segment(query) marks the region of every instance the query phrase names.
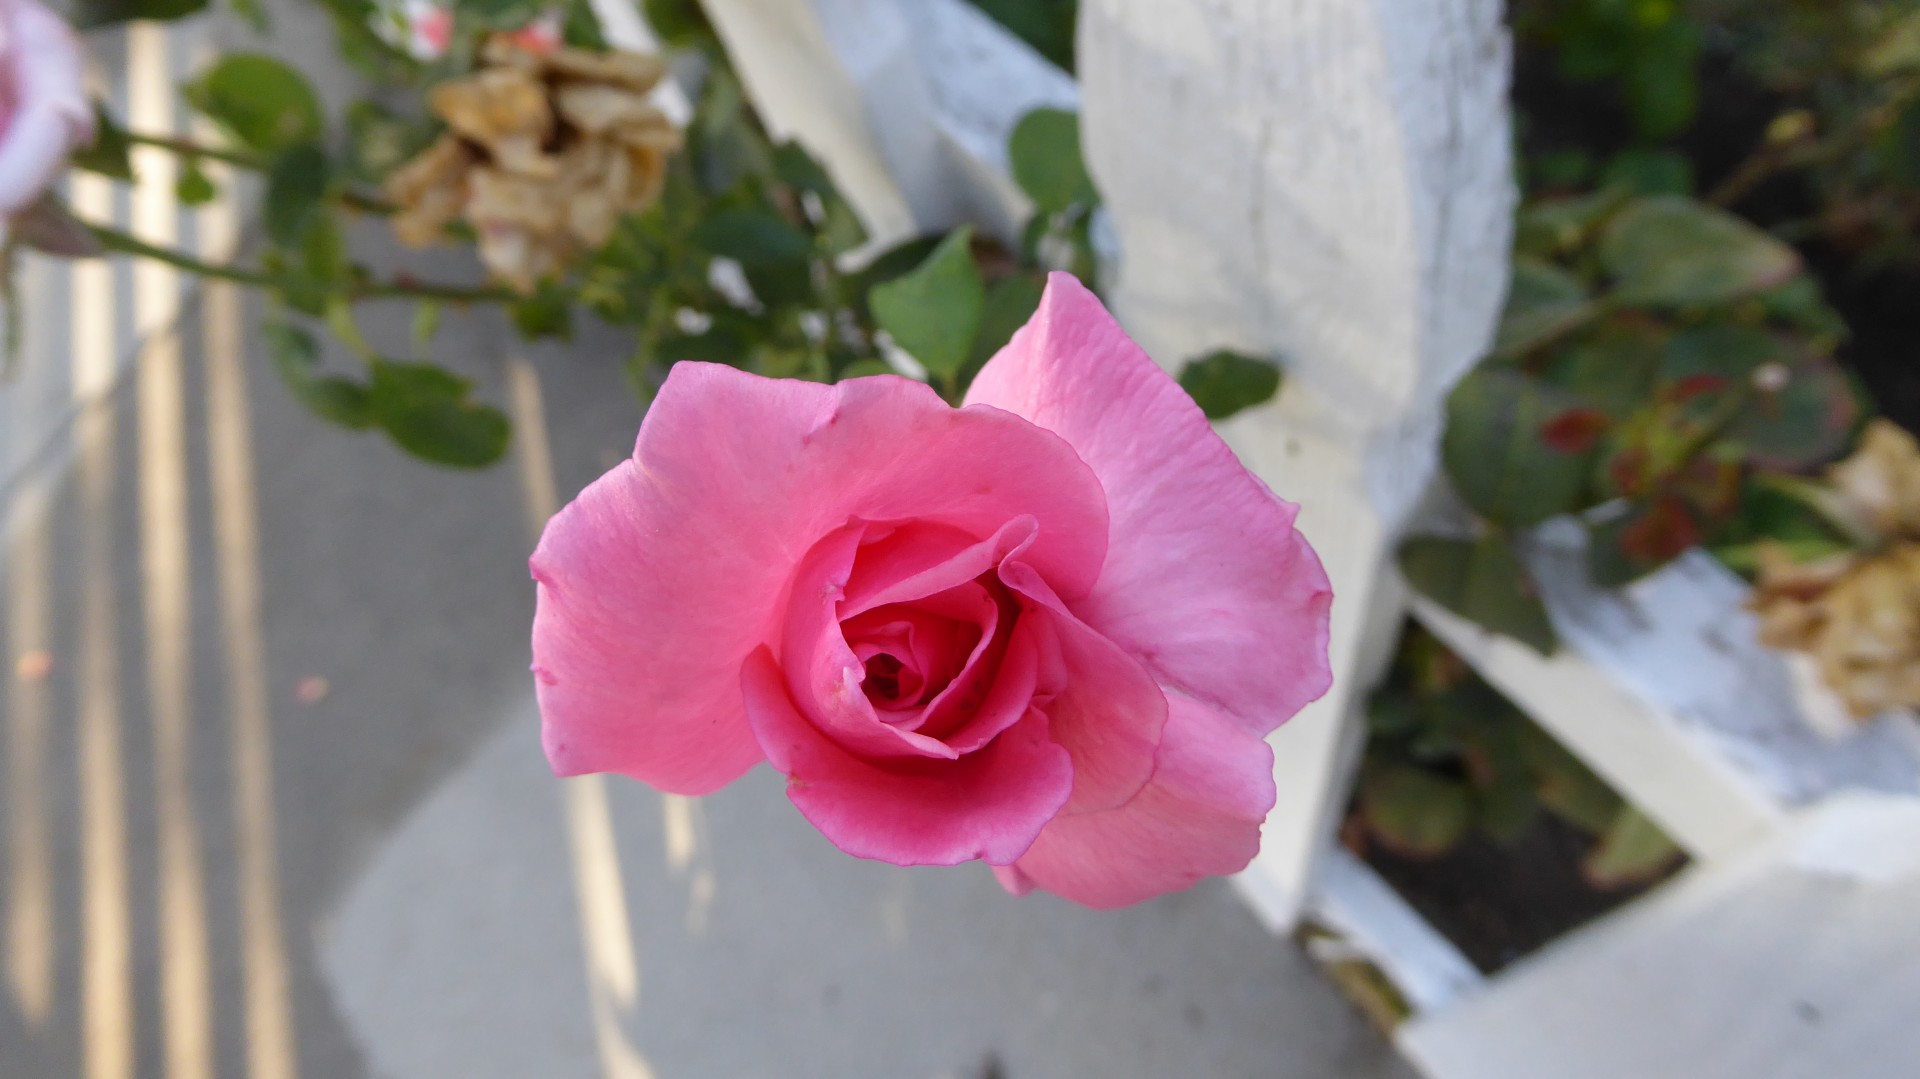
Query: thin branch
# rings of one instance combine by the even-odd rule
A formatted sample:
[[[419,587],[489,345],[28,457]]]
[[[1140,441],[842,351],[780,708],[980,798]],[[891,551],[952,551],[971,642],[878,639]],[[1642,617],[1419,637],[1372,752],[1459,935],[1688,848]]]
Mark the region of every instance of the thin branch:
[[[1759,147],[1728,176],[1708,197],[1708,203],[1723,208],[1731,207],[1764,182],[1779,174],[1830,161],[1867,144],[1898,121],[1908,106],[1920,98],[1920,78],[1911,78],[1897,84],[1883,101],[1855,117],[1853,121],[1826,139],[1783,145],[1766,143]]]
[[[269,159],[262,155],[207,145],[187,138],[127,131],[124,135],[130,144],[160,148],[188,158],[206,158],[253,171],[265,171],[270,165]]]
[[[278,284],[278,279],[263,272],[239,266],[211,263],[179,250],[152,244],[112,227],[83,222],[85,226],[106,250],[155,260],[198,275],[260,287],[270,287]]]
[[[284,279],[251,267],[208,262],[186,252],[153,244],[111,227],[92,223],[82,223],[107,251],[156,260],[197,275],[264,288],[275,288],[285,284]],[[398,300],[432,300],[464,304],[517,302],[520,296],[501,287],[452,285],[403,279],[355,283],[340,291],[348,301]]]

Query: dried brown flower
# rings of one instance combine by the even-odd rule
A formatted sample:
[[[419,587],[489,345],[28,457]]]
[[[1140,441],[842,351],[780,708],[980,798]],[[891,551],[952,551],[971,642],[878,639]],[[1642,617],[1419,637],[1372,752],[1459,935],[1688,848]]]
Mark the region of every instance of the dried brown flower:
[[[1760,637],[1769,646],[1807,653],[1815,662],[1823,679],[1857,718],[1869,718],[1889,709],[1920,707],[1920,446],[1909,433],[1881,419],[1870,425],[1854,455],[1829,470],[1833,510],[1876,546],[1807,563],[1795,562],[1780,545],[1762,547],[1757,587],[1748,606],[1760,616]]]
[[[400,208],[392,220],[396,236],[413,247],[439,239],[448,225],[464,219],[476,231],[482,260],[493,274],[520,292],[531,292],[541,278],[560,272],[576,255],[607,243],[623,215],[647,209],[662,193],[668,157],[681,146],[681,133],[646,97],[666,71],[660,58],[619,51],[598,52],[564,47],[541,53],[496,36],[483,50],[481,68],[472,74],[435,86],[428,104],[449,128],[433,145],[389,176],[385,192]]]

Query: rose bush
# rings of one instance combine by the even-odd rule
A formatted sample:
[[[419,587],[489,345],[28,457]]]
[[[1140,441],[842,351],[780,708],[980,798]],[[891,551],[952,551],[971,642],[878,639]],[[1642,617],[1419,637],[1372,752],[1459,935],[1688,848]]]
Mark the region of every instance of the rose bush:
[[[1070,275],[1054,273],[1035,317],[983,368],[959,410],[908,378],[878,375],[831,385],[767,379],[716,364],[676,364],[641,427],[633,456],[596,481],[550,522],[530,562],[539,589],[532,648],[546,751],[555,773],[618,772],[682,795],[715,791],[764,759],[786,776],[789,798],[828,839],[850,854],[906,865],[986,860],[1015,894],[1037,886],[1094,907],[1124,906],[1246,865],[1276,796],[1265,735],[1327,689],[1328,582],[1314,553],[1293,526],[1296,511],[1241,466],[1198,409]]]
[[[93,141],[94,122],[84,89],[84,55],[76,35],[60,17],[33,0],[0,0],[0,239],[5,237],[5,221],[31,206],[59,174],[69,154]]]

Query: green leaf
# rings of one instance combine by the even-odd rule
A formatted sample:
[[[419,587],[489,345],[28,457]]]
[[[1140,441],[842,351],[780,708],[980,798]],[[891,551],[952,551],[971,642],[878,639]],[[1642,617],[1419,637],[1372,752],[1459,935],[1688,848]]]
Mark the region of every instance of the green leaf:
[[[669,334],[660,338],[654,350],[659,361],[666,364],[687,360],[725,364],[738,367],[746,363],[751,353],[751,343],[739,333],[726,327],[716,325],[698,334]]]
[[[1516,354],[1554,337],[1588,319],[1591,314],[1590,298],[1584,284],[1569,271],[1539,259],[1521,256],[1514,259],[1510,288],[1496,342],[1496,351]]]
[[[189,157],[182,164],[182,170],[175,184],[176,197],[183,205],[198,206],[211,202],[217,195],[217,189],[211,179],[202,168],[198,159]]]
[[[277,158],[269,171],[264,199],[263,214],[268,235],[276,244],[291,248],[299,245],[317,216],[323,212],[330,179],[330,164],[324,151],[316,144],[304,143],[289,149]]]
[[[301,328],[285,323],[271,323],[264,328],[263,336],[275,368],[300,402],[320,418],[350,429],[365,429],[374,423],[368,387],[344,378],[319,375],[320,349],[313,336]]]
[[[1029,321],[1038,307],[1044,291],[1044,278],[1037,273],[1017,272],[996,282],[987,289],[979,324],[963,374],[967,382],[1002,348],[1008,343],[1015,332]]]
[[[1582,148],[1557,148],[1543,150],[1522,162],[1532,176],[1534,190],[1566,189],[1585,186],[1593,171],[1594,163],[1592,153]]]
[[[1748,383],[1757,369],[1769,363],[1791,364],[1799,359],[1798,351],[1788,340],[1762,329],[1729,322],[1710,322],[1682,329],[1670,338],[1663,352],[1660,373],[1661,380],[1672,383],[1698,375],[1707,375],[1722,379],[1731,387]]]
[[[1523,754],[1541,804],[1562,820],[1590,834],[1600,834],[1610,823],[1623,805],[1619,795],[1558,741],[1528,721],[1518,729]]]
[[[1178,382],[1193,398],[1210,420],[1221,420],[1271,399],[1281,386],[1281,372],[1275,363],[1227,350],[1218,350],[1188,361],[1180,373]]]
[[[453,467],[476,468],[494,463],[505,454],[511,429],[506,416],[494,408],[470,400],[471,383],[435,365],[382,361],[375,362],[370,390],[372,418],[403,449],[421,459]]]
[[[75,9],[74,23],[79,29],[88,30],[135,20],[169,21],[179,19],[205,9],[208,0],[80,0]]]
[[[872,289],[870,301],[876,320],[901,348],[916,358],[936,380],[946,380],[955,375],[967,360],[982,322],[986,286],[970,251],[972,228],[964,226],[951,232],[924,262],[910,272]]]
[[[866,243],[869,236],[857,213],[847,201],[837,196],[821,196],[824,215],[817,228],[821,249],[830,257],[837,257]]]
[[[926,260],[945,238],[940,234],[929,234],[908,239],[899,243],[876,256],[864,266],[847,276],[846,284],[856,314],[863,320],[871,320],[870,294],[873,288],[882,283],[896,279],[911,271]]]
[[[976,6],[1062,70],[1072,73],[1074,69],[1074,44],[1077,4],[1076,0],[971,0]]]
[[[799,306],[811,306],[815,300],[814,280],[810,262],[789,262],[778,264],[743,267],[743,272],[755,297],[768,309],[778,309]]]
[[[437,135],[435,125],[423,121],[407,119],[375,102],[362,100],[350,106],[346,112],[347,146],[345,156],[348,169],[360,180],[377,183],[429,145]]]
[[[562,42],[571,47],[598,51],[609,48],[600,21],[589,0],[573,0],[566,4],[562,30]]]
[[[1523,731],[1530,721],[1508,709],[1487,709],[1483,707],[1474,711],[1472,722],[1462,725],[1463,756],[1473,791],[1476,823],[1482,831],[1499,843],[1515,842],[1533,825],[1541,809],[1526,759]]]
[[[1358,809],[1370,832],[1386,846],[1405,857],[1432,858],[1447,853],[1464,838],[1471,819],[1472,801],[1466,785],[1425,769],[1386,762],[1373,762],[1364,770],[1358,792]]]
[[[1639,546],[1631,538],[1637,533],[1667,534],[1675,526],[1684,530],[1692,520],[1692,511],[1672,498],[1628,503],[1624,512],[1588,526],[1587,569],[1593,583],[1605,589],[1621,588],[1647,577],[1672,561],[1672,557],[1650,557],[1635,553]]]
[[[523,338],[534,340],[545,337],[568,341],[572,339],[572,308],[569,292],[549,282],[543,282],[534,294],[515,301],[510,308],[511,320]]]
[[[1411,586],[1438,604],[1484,628],[1511,637],[1545,655],[1557,648],[1557,638],[1531,577],[1507,541],[1496,533],[1474,541],[1437,537],[1414,537],[1400,547],[1399,566]]]
[[[1803,274],[1773,289],[1767,290],[1756,297],[1767,316],[1802,334],[1826,351],[1830,351],[1848,337],[1849,331],[1844,319],[1826,300],[1819,283],[1813,276]]]
[[[276,290],[282,299],[297,311],[318,317],[326,313],[328,304],[351,279],[355,269],[348,260],[344,237],[334,219],[325,215],[317,215],[311,220],[296,250],[270,249],[262,256],[265,267],[278,278]]]
[[[1639,195],[1690,195],[1694,187],[1693,163],[1686,157],[1673,151],[1634,148],[1619,152],[1609,159],[1601,171],[1599,181],[1601,185],[1621,188]]]
[[[1369,733],[1376,737],[1402,737],[1410,735],[1419,728],[1422,718],[1419,700],[1407,691],[1391,687],[1382,687],[1369,698],[1366,709]]]
[[[849,365],[839,373],[839,381],[855,378],[898,374],[882,360],[868,358],[859,360]]]
[[[1699,48],[1699,33],[1691,23],[1675,17],[1650,33],[1641,36],[1622,73],[1622,87],[1637,130],[1645,139],[1661,139],[1680,133],[1692,123],[1698,109],[1699,87],[1696,65]]]
[[[236,15],[256,34],[265,35],[271,28],[271,20],[263,4],[263,0],[231,0],[230,6]]]
[[[1516,220],[1515,253],[1542,259],[1559,258],[1584,247],[1593,232],[1604,224],[1630,197],[1626,191],[1616,188],[1605,188],[1591,194],[1575,198],[1561,198],[1534,202],[1522,208]]]
[[[838,193],[829,173],[798,142],[782,141],[774,148],[771,161],[774,172],[782,181],[798,189],[824,196]]]
[[[1657,370],[1663,357],[1663,343],[1658,332],[1636,323],[1609,323],[1581,335],[1577,342],[1553,350],[1540,370],[1545,380],[1576,395],[1582,401],[1619,423],[1647,405],[1655,388]]]
[[[546,5],[539,0],[453,0],[453,9],[460,24],[510,32],[526,26],[543,15]]]
[[[1845,372],[1833,360],[1806,352],[1797,340],[1752,327],[1727,323],[1709,323],[1680,331],[1667,345],[1660,376],[1671,383],[1698,374],[1726,379],[1730,389],[1746,394],[1745,408],[1727,433],[1747,450],[1749,459],[1761,467],[1786,471],[1805,470],[1834,458],[1847,448],[1850,434],[1863,409]],[[1702,416],[1713,409],[1711,398],[1698,402]]]
[[[1054,108],[1038,108],[1027,113],[1014,128],[1009,141],[1010,166],[1013,178],[1042,214],[1058,213],[1075,204],[1090,204],[1097,201],[1097,194],[1082,159],[1078,117],[1076,113]]]
[[[1848,448],[1850,436],[1865,407],[1853,381],[1837,362],[1827,357],[1809,356],[1787,367],[1785,384],[1768,383],[1758,389],[1731,433],[1746,449],[1748,460],[1758,467],[1800,472],[1835,459]]]
[[[1846,519],[1845,504],[1834,498],[1834,489],[1819,481],[1764,474],[1749,474],[1739,495],[1737,513],[1715,539],[1714,553],[1735,570],[1750,569],[1752,565],[1737,565],[1725,555],[1728,548],[1750,547],[1769,541],[1807,552],[1797,560],[1809,560],[1857,546],[1847,531],[1853,522]]]
[[[1460,496],[1482,516],[1505,525],[1527,527],[1580,507],[1587,488],[1592,452],[1561,452],[1546,445],[1541,432],[1551,421],[1584,403],[1561,389],[1508,368],[1484,366],[1471,373],[1449,396],[1441,457]]]
[[[222,126],[241,145],[259,152],[275,154],[322,137],[324,121],[318,100],[304,76],[275,58],[259,54],[241,53],[226,55],[182,88],[188,102]]]
[[[124,129],[117,124],[101,103],[95,102],[93,106],[95,122],[95,138],[88,147],[75,151],[69,158],[69,163],[75,167],[124,181],[135,180],[131,162],[131,144]]]
[[[684,47],[704,44],[712,33],[697,0],[644,0],[643,10],[648,27],[664,42],[675,47]]]
[[[751,209],[721,210],[700,223],[693,231],[692,238],[697,245],[714,255],[733,259],[746,268],[808,261],[813,253],[812,241],[803,233],[771,210]]]
[[[1581,875],[1594,889],[1609,890],[1647,884],[1659,879],[1684,857],[1684,852],[1649,818],[1632,806],[1623,806],[1602,833],[1599,842],[1581,862]]]
[[[1727,302],[1778,286],[1801,271],[1801,262],[1793,248],[1734,215],[1684,198],[1663,196],[1636,200],[1607,224],[1600,247],[1601,262],[1617,282],[1617,297],[1626,303],[1660,307],[1687,307]]]

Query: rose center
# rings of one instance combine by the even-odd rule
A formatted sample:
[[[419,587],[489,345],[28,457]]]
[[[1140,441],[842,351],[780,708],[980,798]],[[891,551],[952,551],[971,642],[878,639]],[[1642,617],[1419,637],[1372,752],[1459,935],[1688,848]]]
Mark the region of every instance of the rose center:
[[[982,638],[983,627],[964,615],[977,614],[935,597],[912,603],[886,606],[849,618],[841,627],[847,643],[862,666],[861,690],[885,722],[916,724],[921,710],[945,690],[966,666],[969,657]]]
[[[888,653],[878,653],[868,658],[864,663],[865,675],[862,684],[870,700],[882,707],[913,703],[922,687],[923,681],[918,672],[908,667],[897,657]]]

